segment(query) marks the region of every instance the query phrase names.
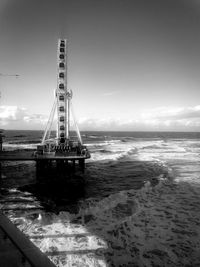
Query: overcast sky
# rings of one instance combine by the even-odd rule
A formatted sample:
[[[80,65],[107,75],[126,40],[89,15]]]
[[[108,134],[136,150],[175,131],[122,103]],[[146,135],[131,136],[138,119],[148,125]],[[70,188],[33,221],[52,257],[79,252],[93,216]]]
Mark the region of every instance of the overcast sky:
[[[200,131],[200,1],[195,0],[53,0],[0,0],[0,74],[20,74],[19,78],[8,76],[0,76],[0,89],[1,93],[0,106],[0,127],[7,129],[44,129],[49,114],[53,103],[54,93],[56,86],[56,65],[57,39],[63,37],[68,39],[68,87],[73,90],[73,105],[81,130],[147,130]]]

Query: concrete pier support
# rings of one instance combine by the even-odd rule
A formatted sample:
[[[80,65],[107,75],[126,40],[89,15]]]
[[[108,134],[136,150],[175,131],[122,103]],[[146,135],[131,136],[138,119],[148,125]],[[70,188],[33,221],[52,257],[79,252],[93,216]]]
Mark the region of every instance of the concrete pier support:
[[[84,159],[80,159],[79,161],[79,165],[82,172],[84,173],[85,169],[85,160]]]
[[[71,160],[65,159],[50,159],[46,160],[37,160],[36,163],[36,176],[37,178],[45,176],[50,177],[60,177],[64,178],[76,173],[78,167],[81,172],[84,173],[85,169],[85,159],[69,159]]]
[[[39,159],[37,162],[36,160],[36,173],[40,173],[44,170],[44,166],[45,166],[43,161],[42,163]]]
[[[72,162],[72,169],[74,173],[75,171],[75,169],[76,163],[74,159]]]

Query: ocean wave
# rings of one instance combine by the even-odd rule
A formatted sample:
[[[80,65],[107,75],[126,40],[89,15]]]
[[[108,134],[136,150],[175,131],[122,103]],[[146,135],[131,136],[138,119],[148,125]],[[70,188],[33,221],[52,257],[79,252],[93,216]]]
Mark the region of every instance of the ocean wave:
[[[119,141],[121,140],[108,140],[110,141],[106,140],[103,140],[94,142],[91,143],[90,141],[86,141],[85,144],[86,145],[90,147],[92,147],[96,148],[109,145],[113,145],[121,142]]]
[[[27,143],[29,144],[25,143],[4,143],[3,145],[3,149],[8,150],[6,151],[11,151],[27,149],[35,149],[38,147],[36,146],[41,144],[39,143]]]
[[[133,137],[123,137],[123,139],[122,137],[120,141],[126,143],[124,142],[129,142],[139,140]]]
[[[159,149],[163,148],[163,146],[159,144],[151,144],[153,145],[144,146],[143,149]]]
[[[103,138],[101,136],[97,135],[90,135],[86,137],[89,138],[94,139],[98,139]]]
[[[88,162],[97,161],[114,161],[127,158],[128,156],[129,158],[133,155],[135,155],[137,154],[137,150],[138,149],[130,147],[132,148],[126,148],[128,149],[124,151],[122,150],[116,150],[118,151],[110,150],[106,150],[102,149],[97,151],[91,151],[91,159],[88,160]]]
[[[92,157],[90,161],[105,160],[112,160],[125,159],[129,159],[134,156],[135,157],[138,153],[138,159],[147,161],[155,160],[162,155],[167,155],[175,153],[185,153],[186,149],[180,145],[174,144],[165,144],[162,140],[150,141],[137,141],[121,142],[118,140],[113,141],[91,144],[89,148],[91,152]]]
[[[108,154],[106,153],[111,153],[111,151],[109,150],[103,149],[99,149],[98,152]]]
[[[137,212],[138,208],[138,203],[134,201],[134,199],[133,195],[135,194],[135,190],[131,190],[133,191],[121,191],[117,193],[109,195],[109,196],[99,201],[95,201],[92,199],[88,199],[81,205],[80,206],[80,210],[75,219],[77,222],[77,218],[80,218],[83,222],[87,224],[94,223],[95,220],[96,222],[96,218],[101,218],[101,215],[108,216],[109,218],[109,225],[105,225],[105,221],[104,224],[101,219],[101,226],[104,227],[104,226],[110,229],[111,225],[120,223],[130,216]]]

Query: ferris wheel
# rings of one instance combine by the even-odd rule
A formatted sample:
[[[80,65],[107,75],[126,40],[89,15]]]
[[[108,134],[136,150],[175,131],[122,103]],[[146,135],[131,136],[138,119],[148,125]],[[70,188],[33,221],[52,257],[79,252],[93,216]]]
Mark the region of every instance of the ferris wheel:
[[[67,80],[67,39],[58,39],[57,56],[57,86],[55,94],[54,104],[51,112],[49,118],[42,140],[42,144],[45,144],[49,142],[55,142],[50,138],[53,121],[57,110],[57,132],[56,143],[57,145],[61,144],[65,144],[69,142],[70,138],[70,118],[72,117],[76,130],[78,141],[82,144],[81,136],[74,116],[72,113],[71,103],[72,95],[72,91],[68,89]]]

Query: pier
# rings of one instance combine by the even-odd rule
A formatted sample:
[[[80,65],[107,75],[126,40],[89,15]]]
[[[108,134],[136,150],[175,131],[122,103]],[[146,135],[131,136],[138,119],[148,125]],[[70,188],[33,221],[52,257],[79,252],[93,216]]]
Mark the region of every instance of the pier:
[[[19,152],[4,151],[1,130],[0,133],[0,175],[1,173],[1,162],[6,161],[36,161],[36,174],[43,172],[45,169],[49,169],[53,165],[57,168],[59,172],[65,172],[70,170],[75,171],[77,166],[84,172],[86,159],[90,158],[90,154],[86,146],[83,144],[80,132],[73,113],[72,104],[72,90],[68,88],[67,79],[67,39],[59,39],[57,49],[57,86],[54,97],[54,103],[40,144],[35,151],[17,151]],[[56,121],[56,137],[52,135],[52,126]],[[72,124],[75,128],[76,136],[72,135],[73,130],[71,128]],[[55,114],[58,119],[54,120]]]
[[[56,267],[48,258],[45,254],[44,254],[13,224],[4,214],[0,213],[0,266],[4,267]]]
[[[69,172],[76,172],[78,168],[83,174],[85,170],[85,159],[89,158],[88,157],[87,155],[82,156],[78,155],[64,155],[66,156],[60,155],[50,155],[52,154],[46,155],[35,155],[34,152],[24,151],[26,152],[20,152],[0,151],[0,180],[2,176],[2,162],[17,161],[21,162],[26,161],[34,161],[36,165],[36,176],[39,176],[46,169],[50,169],[54,163],[56,169],[60,170],[58,171],[60,172],[64,172],[66,171],[66,167],[71,167]],[[66,173],[67,177],[68,173]]]

